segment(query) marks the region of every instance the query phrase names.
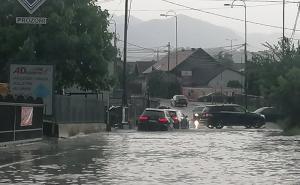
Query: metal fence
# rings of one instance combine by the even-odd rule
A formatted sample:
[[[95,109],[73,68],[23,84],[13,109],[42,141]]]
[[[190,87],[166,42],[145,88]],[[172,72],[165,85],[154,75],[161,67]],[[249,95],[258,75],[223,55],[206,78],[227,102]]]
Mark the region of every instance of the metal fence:
[[[43,135],[43,109],[44,105],[42,104],[17,103],[5,102],[0,102],[0,142],[19,141],[17,140],[34,139],[41,138]],[[32,115],[30,123],[27,125],[23,125],[21,124],[22,114],[22,108],[25,108],[24,107],[28,108],[28,107],[33,109],[33,115]]]
[[[55,122],[58,123],[104,123],[105,119],[105,107],[106,103],[103,101],[93,97],[75,96],[70,96],[56,95],[55,98]]]

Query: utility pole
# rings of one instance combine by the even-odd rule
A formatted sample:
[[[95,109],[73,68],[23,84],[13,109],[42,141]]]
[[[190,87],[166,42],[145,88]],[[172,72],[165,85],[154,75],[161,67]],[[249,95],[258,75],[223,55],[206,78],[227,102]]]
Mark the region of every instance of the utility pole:
[[[126,116],[127,100],[127,93],[126,76],[126,72],[127,54],[127,42],[128,24],[128,0],[125,0],[125,13],[124,30],[124,50],[123,72],[123,87],[122,104],[122,127],[123,125],[123,124],[127,124]]]
[[[245,11],[244,12],[245,28],[244,27],[245,37],[244,35],[245,39],[244,54],[245,60],[245,84],[244,82],[245,88],[245,107],[247,110],[248,106],[248,67],[247,50],[247,7],[245,1],[243,1],[244,3],[244,7]]]
[[[176,22],[176,67],[178,64],[178,18],[176,14],[175,18]]]
[[[157,49],[157,62],[159,62],[159,49]]]
[[[285,38],[285,0],[283,0],[283,41]]]
[[[169,41],[167,46],[168,48],[168,73],[170,70],[170,42]]]
[[[283,55],[285,55],[285,47],[286,49],[285,42],[285,0],[283,0],[283,30],[282,45]]]

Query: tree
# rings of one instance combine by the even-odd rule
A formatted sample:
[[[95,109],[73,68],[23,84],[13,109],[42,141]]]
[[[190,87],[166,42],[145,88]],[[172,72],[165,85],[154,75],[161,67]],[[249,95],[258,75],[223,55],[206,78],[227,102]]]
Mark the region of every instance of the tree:
[[[108,32],[109,20],[108,21],[109,12],[101,10],[101,7],[96,6],[96,0],[58,0],[46,1],[36,12],[33,16],[40,17],[48,17],[47,25],[18,25],[14,22],[16,17],[28,16],[27,12],[17,1],[7,0],[2,0],[0,8],[0,79],[2,81],[8,81],[8,76],[7,71],[10,63],[35,64],[51,64],[55,66],[55,88],[59,90],[66,87],[77,86],[82,89],[87,90],[96,90],[102,88],[108,88],[112,82],[107,70],[108,63],[112,61],[116,55],[116,50],[111,43],[113,34]]]
[[[299,82],[300,76],[300,68],[293,68],[288,71],[288,73],[282,76],[278,77],[278,86],[274,86],[273,88],[273,92],[271,95],[274,101],[275,100],[276,100],[278,107],[279,105],[281,110],[284,114],[288,115],[288,120],[285,126],[284,124],[285,129],[292,129],[295,127],[299,127],[300,129],[300,122],[299,124],[300,116],[299,112],[300,108],[300,80]]]
[[[284,128],[289,129],[300,126],[300,117],[298,111],[300,107],[300,85],[299,81],[300,77],[300,49],[299,45],[296,46],[287,39],[281,41],[276,45],[264,44],[269,49],[264,52],[257,54],[253,57],[253,61],[247,66],[249,77],[249,91],[254,92],[265,97],[269,104],[275,106],[280,109],[281,112],[285,113],[287,118],[287,122],[285,122]]]
[[[156,71],[149,74],[147,83],[148,85],[150,95],[155,97],[166,98],[170,98],[175,94],[180,94],[181,88],[179,83],[175,75],[167,72]]]

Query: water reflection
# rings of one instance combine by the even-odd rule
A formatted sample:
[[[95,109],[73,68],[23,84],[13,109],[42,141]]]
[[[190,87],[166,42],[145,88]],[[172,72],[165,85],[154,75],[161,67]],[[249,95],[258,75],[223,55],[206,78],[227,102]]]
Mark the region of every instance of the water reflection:
[[[21,147],[17,150],[1,150],[0,183],[29,184],[155,184],[283,184],[299,184],[300,170],[300,136],[288,137],[279,135],[277,130],[254,130],[236,129],[208,130],[199,130],[164,132],[122,132],[97,134],[86,137],[63,140],[53,143],[44,143],[27,147]]]

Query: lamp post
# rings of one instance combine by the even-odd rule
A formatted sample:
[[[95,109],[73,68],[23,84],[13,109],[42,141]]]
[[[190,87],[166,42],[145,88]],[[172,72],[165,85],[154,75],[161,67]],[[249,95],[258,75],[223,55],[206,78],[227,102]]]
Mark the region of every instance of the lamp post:
[[[171,10],[169,11],[165,14],[160,14],[160,16],[169,17],[175,17],[176,22],[175,25],[176,23],[175,32],[176,32],[175,35],[176,39],[175,43],[176,41],[175,45],[176,49],[175,48],[176,52],[175,50],[176,54],[176,67],[178,63],[178,17],[175,11]],[[172,13],[170,12],[174,13],[174,15],[170,15],[169,13]]]
[[[246,110],[248,107],[248,81],[247,62],[248,64],[247,59],[247,8],[245,0],[240,0],[238,1],[242,1],[243,3],[243,5],[235,5],[234,3],[238,0],[234,0],[231,4],[224,4],[224,6],[231,6],[232,9],[235,6],[243,6],[244,8],[244,26],[245,40],[244,47],[245,69],[244,68],[245,74],[244,86],[245,96],[245,104]]]
[[[114,25],[114,46],[116,49],[117,45],[117,28],[116,21],[113,19],[112,19],[109,21],[111,22],[109,23]]]
[[[114,25],[114,48],[117,49],[117,28],[116,21],[112,19],[109,21],[111,22],[109,23]],[[116,62],[116,58],[115,57],[113,69],[113,74],[117,73],[116,72],[116,64],[117,66]]]

